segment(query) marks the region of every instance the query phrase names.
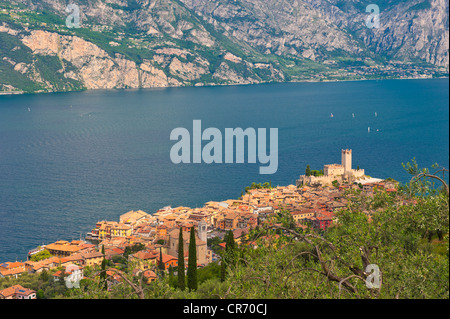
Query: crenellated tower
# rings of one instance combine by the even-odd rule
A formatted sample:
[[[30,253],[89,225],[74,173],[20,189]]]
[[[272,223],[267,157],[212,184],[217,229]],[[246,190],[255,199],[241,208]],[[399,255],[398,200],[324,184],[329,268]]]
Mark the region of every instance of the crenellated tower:
[[[352,150],[346,149],[344,151],[344,148],[341,152],[341,161],[342,165],[344,168],[344,175],[348,175],[351,172],[352,168]]]

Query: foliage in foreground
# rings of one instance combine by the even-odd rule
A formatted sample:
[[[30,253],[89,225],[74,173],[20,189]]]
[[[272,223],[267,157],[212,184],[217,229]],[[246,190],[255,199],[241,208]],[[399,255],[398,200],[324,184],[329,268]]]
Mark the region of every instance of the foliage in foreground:
[[[401,191],[397,195],[378,190],[372,197],[360,191],[349,192],[349,206],[337,213],[336,225],[324,233],[306,232],[295,227],[290,215],[282,213],[276,221],[283,225],[266,228],[259,236],[258,248],[241,248],[239,261],[232,267],[228,267],[227,290],[227,297],[232,298],[449,298],[449,206],[448,187],[442,179],[436,178],[443,184],[443,188],[436,190],[432,181],[417,177],[436,177],[427,170],[419,170],[414,159],[412,164],[408,163],[404,168],[413,176],[411,184],[402,186]],[[372,276],[369,265],[376,265],[380,271],[380,286],[369,289],[366,283]]]
[[[338,226],[332,228],[322,236],[313,233],[305,234],[298,230],[290,230],[278,238],[267,232],[272,241],[270,245],[260,246],[256,249],[246,249],[242,254],[241,262],[229,270],[229,298],[445,298],[449,298],[448,221],[448,197],[442,194],[435,197],[423,198],[416,206],[408,205],[399,207],[389,206],[383,207],[371,216],[371,222],[366,214],[354,208],[343,210],[338,215]],[[379,289],[368,289],[365,281],[369,274],[365,270],[369,264],[376,264],[381,272],[381,285]],[[436,234],[429,241],[428,233],[436,232],[438,228],[446,234],[441,241]],[[436,213],[442,215],[440,219],[431,217]],[[381,193],[377,196],[391,196]]]

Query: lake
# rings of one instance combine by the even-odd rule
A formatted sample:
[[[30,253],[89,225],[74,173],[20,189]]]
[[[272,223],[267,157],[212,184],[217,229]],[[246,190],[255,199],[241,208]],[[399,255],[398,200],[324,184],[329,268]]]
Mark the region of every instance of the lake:
[[[27,251],[39,245],[56,241],[78,239],[93,228],[99,220],[118,220],[120,215],[128,211],[141,209],[150,214],[167,205],[201,207],[209,200],[218,201],[239,197],[242,190],[253,182],[270,182],[274,185],[294,184],[299,175],[304,173],[307,163],[314,169],[322,169],[324,164],[341,162],[341,149],[353,149],[353,168],[362,167],[369,176],[381,178],[391,177],[402,182],[410,179],[401,166],[415,156],[420,166],[430,167],[434,162],[449,168],[449,79],[431,79],[312,83],[296,83],[133,90],[118,90],[6,96],[0,96],[0,261],[26,260]],[[170,159],[170,150],[176,142],[169,139],[172,129],[183,127],[192,132],[193,120],[201,120],[203,128],[214,127],[224,132],[225,128],[278,128],[278,171],[271,175],[259,175],[260,164],[174,164]]]

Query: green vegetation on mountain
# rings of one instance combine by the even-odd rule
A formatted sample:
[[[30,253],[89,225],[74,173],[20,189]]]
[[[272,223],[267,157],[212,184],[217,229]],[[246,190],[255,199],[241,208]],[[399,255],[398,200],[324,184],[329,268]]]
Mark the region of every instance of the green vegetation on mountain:
[[[295,0],[295,6],[287,2],[199,0],[195,2],[187,0],[131,1],[77,1],[80,13],[80,28],[68,28],[65,20],[72,12],[65,12],[66,0],[39,1],[17,0],[10,1],[0,0],[0,92],[16,93],[68,91],[99,88],[139,88],[177,86],[243,84],[292,81],[324,81],[448,76],[448,35],[448,13],[428,1],[378,1],[383,33],[363,26],[368,14],[365,10],[370,1],[320,1],[312,7],[307,0]],[[95,45],[107,55],[91,56],[88,51],[73,52],[84,47],[74,37]],[[414,27],[403,30],[405,26],[391,23],[405,18],[410,25],[430,25],[429,29]],[[59,50],[50,49],[53,34],[59,35]],[[34,47],[49,40],[49,50]],[[11,51],[11,43],[22,52]]]

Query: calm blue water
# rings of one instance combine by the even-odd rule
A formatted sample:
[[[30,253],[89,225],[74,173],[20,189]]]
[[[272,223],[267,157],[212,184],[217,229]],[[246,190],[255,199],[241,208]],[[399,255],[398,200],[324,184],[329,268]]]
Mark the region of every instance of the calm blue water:
[[[141,209],[151,214],[165,205],[199,207],[209,200],[222,200],[239,197],[242,189],[253,182],[271,181],[274,185],[292,185],[308,164],[315,170],[328,163],[340,163],[340,150],[347,147],[353,149],[353,167],[360,166],[368,175],[381,178],[392,177],[403,182],[410,179],[400,166],[415,156],[421,166],[431,166],[434,162],[449,167],[449,98],[448,79],[430,80],[401,80],[327,83],[269,84],[265,85],[118,91],[95,91],[74,93],[10,96],[0,96],[0,261],[25,260],[27,251],[37,245],[63,239],[68,240],[77,239],[92,228],[98,220],[116,220],[126,211]],[[259,164],[173,164],[168,154],[174,142],[169,140],[170,132],[177,127],[184,127],[191,131],[193,119],[202,119],[202,128],[217,127],[223,132],[225,128],[279,128],[279,169],[275,175],[259,175]]]

